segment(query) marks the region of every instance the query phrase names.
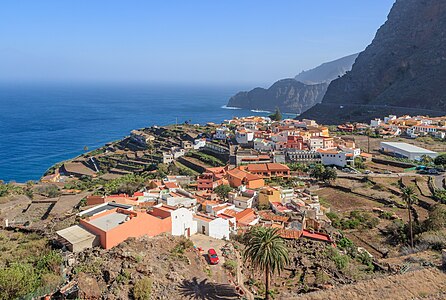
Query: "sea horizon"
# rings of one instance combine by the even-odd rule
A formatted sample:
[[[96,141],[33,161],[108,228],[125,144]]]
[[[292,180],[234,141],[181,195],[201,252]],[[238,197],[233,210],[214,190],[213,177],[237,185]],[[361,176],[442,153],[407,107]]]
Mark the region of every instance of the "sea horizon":
[[[0,112],[2,116],[0,120],[0,180],[22,182],[39,179],[48,168],[58,162],[67,160],[84,153],[85,145],[90,151],[113,141],[118,140],[128,135],[131,130],[156,125],[160,126],[184,122],[204,124],[208,122],[219,122],[236,116],[259,115],[266,116],[268,112],[243,109],[226,108],[227,100],[238,91],[251,88],[245,85],[233,86],[229,85],[167,84],[126,83],[114,84],[107,83],[53,82],[49,83],[27,82],[16,82],[12,83],[0,82]]]

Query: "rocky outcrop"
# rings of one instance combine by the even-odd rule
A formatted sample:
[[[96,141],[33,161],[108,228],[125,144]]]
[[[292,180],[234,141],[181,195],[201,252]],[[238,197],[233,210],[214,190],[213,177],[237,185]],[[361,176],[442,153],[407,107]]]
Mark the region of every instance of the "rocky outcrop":
[[[397,0],[390,12],[387,21],[378,31],[373,41],[358,57],[350,72],[344,76],[331,82],[322,102],[305,113],[303,117],[311,117],[325,123],[336,123],[346,121],[365,121],[382,113],[428,113],[432,115],[446,113],[446,1],[442,0]]]
[[[302,72],[295,77],[296,80],[306,84],[330,83],[332,81],[344,75],[351,70],[352,66],[360,53],[356,53],[330,62],[324,63],[317,67],[313,69]]]
[[[260,88],[256,88],[248,92],[240,92],[231,98],[226,106],[240,108],[271,111],[278,107],[283,111],[293,113],[300,113],[321,102],[329,83],[334,79],[343,75],[350,70],[358,54],[354,54],[334,61],[325,63],[313,69],[302,72],[293,79],[286,79],[280,80],[275,83],[268,89]]]
[[[256,88],[248,92],[241,92],[230,98],[227,107],[236,107],[248,109],[264,110],[273,111],[277,106],[282,112],[296,113],[300,113],[308,109],[321,101],[329,84],[325,83],[310,85],[304,84],[291,78],[277,81],[269,89],[260,88]]]

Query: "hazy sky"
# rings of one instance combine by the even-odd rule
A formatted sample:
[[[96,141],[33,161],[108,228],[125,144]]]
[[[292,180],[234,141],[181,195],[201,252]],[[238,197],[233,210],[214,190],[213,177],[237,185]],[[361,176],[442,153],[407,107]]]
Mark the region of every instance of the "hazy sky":
[[[268,84],[280,78],[293,76],[304,69],[363,50],[372,40],[376,31],[384,22],[394,0],[237,0],[200,0],[119,1],[109,0],[14,0],[0,2],[0,80],[45,80],[130,81],[216,83],[245,83]]]

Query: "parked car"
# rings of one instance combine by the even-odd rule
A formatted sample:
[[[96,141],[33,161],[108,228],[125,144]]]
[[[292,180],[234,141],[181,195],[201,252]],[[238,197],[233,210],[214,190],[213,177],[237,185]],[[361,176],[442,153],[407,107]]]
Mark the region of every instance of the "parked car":
[[[210,264],[215,265],[219,263],[219,259],[217,254],[215,250],[215,249],[212,248],[208,250],[208,255]]]
[[[434,168],[430,169],[428,171],[429,174],[436,175],[438,174],[438,171]]]
[[[392,174],[392,172],[388,170],[386,170],[385,169],[384,174]]]

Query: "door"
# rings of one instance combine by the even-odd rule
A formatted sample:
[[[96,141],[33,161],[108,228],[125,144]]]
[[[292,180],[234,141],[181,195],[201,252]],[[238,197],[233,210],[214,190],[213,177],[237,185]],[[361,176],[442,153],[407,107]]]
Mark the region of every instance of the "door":
[[[187,236],[189,239],[190,235],[190,228],[187,228]]]
[[[202,226],[202,233],[206,235],[206,227],[204,226]]]

